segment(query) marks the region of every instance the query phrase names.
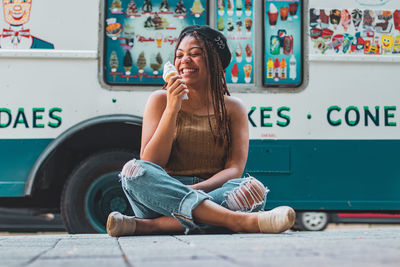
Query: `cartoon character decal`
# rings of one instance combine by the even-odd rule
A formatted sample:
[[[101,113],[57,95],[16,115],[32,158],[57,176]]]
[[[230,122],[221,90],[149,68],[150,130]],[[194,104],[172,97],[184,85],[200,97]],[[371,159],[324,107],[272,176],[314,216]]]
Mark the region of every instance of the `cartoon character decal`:
[[[32,2],[34,0],[2,0],[3,8],[4,19],[8,26],[2,29],[0,40],[0,48],[7,49],[54,49],[54,45],[51,43],[31,35],[30,29],[24,26],[29,22],[30,18]]]

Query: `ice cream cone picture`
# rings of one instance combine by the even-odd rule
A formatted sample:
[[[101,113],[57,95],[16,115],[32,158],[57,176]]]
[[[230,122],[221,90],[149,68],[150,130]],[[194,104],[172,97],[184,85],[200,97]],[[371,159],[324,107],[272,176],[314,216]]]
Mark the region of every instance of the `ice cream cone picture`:
[[[354,9],[351,14],[353,24],[356,30],[357,32],[358,30],[358,29],[361,23],[362,19],[362,11],[359,9]]]
[[[153,70],[153,74],[155,75],[158,75],[159,71],[157,71],[161,68],[163,61],[162,57],[160,53],[157,53],[157,54],[154,59],[153,58],[150,64],[150,66]]]
[[[245,15],[247,16],[251,16],[252,12],[251,10],[252,8],[252,0],[245,0]]]
[[[147,63],[146,64],[146,60],[145,55],[143,50],[139,55],[137,61],[136,66],[137,64],[138,69],[138,73],[140,81],[141,83],[143,78],[144,73],[144,69]]]
[[[245,48],[246,58],[246,60],[249,64],[252,60],[252,48],[250,44],[247,44]]]
[[[129,81],[129,75],[131,75],[131,70],[133,63],[132,64],[132,59],[131,54],[129,50],[127,50],[124,57],[123,62],[123,66],[125,70],[125,73],[127,81]]]
[[[337,24],[338,26],[341,20],[341,11],[337,9],[333,9],[332,11],[331,9],[330,16],[330,21],[336,31],[337,28]]]
[[[278,10],[276,6],[272,3],[271,2],[269,9],[269,11],[267,13],[269,21],[269,23],[272,30],[275,26],[277,22],[278,16]]]
[[[219,16],[223,16],[225,12],[225,0],[218,0],[218,14]]]
[[[245,81],[246,83],[250,83],[251,81],[251,75],[252,69],[252,65],[248,64],[247,64],[242,68],[244,69],[245,77]]]
[[[238,44],[235,51],[236,59],[236,60],[239,64],[242,60],[242,57],[243,51],[242,47],[240,43],[238,43]]]
[[[227,12],[228,16],[232,16],[233,14],[233,0],[227,0],[227,10],[228,8]]]
[[[178,72],[175,67],[171,62],[167,61],[165,65],[164,64],[163,77],[164,81],[167,83],[169,82],[170,78],[176,75],[178,75]],[[183,100],[188,99],[188,95],[186,93],[182,98]]]
[[[234,63],[234,64],[231,71],[232,82],[235,83],[239,82],[238,81],[238,76],[239,70],[237,64],[238,63]]]
[[[191,9],[192,12],[196,18],[199,18],[202,14],[204,10],[203,6],[202,5],[200,0],[194,0],[193,5]]]
[[[242,14],[243,4],[243,1],[241,0],[236,0],[236,14],[239,18]]]
[[[119,65],[118,59],[117,55],[115,51],[112,51],[111,55],[110,56],[109,63],[111,70],[111,72],[113,76],[113,81],[115,81],[116,72]]]

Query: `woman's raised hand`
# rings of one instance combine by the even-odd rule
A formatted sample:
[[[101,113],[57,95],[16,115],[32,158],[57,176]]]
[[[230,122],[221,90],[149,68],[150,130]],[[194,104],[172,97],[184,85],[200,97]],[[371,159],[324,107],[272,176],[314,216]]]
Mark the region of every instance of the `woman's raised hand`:
[[[189,92],[189,91],[181,76],[179,75],[175,75],[170,78],[168,84],[166,88],[167,92],[167,101],[166,110],[168,110],[174,112],[178,112],[181,108],[183,96]]]

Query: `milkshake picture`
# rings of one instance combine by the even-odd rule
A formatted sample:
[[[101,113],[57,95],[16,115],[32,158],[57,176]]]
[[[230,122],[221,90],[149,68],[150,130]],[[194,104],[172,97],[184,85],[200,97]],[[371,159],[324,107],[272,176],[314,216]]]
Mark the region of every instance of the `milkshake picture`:
[[[246,16],[251,16],[252,10],[251,12],[252,4],[252,0],[245,0],[245,10],[246,8],[245,13]]]
[[[289,11],[289,7],[281,7],[280,10],[280,16],[282,21],[286,21],[288,17]]]
[[[232,16],[234,12],[233,11],[233,0],[227,0],[227,7],[228,11],[227,12],[228,16]]]
[[[218,0],[218,12],[219,16],[223,16],[225,12],[225,0]]]
[[[245,81],[246,83],[250,83],[251,81],[251,77],[252,65],[248,64],[247,64],[242,68],[244,69],[245,77]]]
[[[246,18],[245,21],[245,26],[247,35],[250,35],[251,33],[252,24],[253,22],[251,18]]]
[[[294,17],[294,19],[297,19],[298,17],[297,15],[298,3],[296,2],[292,3],[289,4],[289,9],[290,15]]]
[[[269,21],[271,28],[274,28],[277,22],[278,16],[278,10],[276,6],[272,3],[270,5],[269,11],[267,12],[269,20]]]
[[[242,0],[236,0],[236,14],[239,18],[242,14],[243,4]]]

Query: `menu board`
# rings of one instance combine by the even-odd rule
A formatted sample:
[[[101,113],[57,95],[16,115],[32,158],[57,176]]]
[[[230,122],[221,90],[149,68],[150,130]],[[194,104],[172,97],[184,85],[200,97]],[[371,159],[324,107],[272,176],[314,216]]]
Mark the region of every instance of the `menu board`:
[[[217,29],[224,33],[228,41],[228,45],[232,53],[232,60],[230,64],[226,69],[226,79],[227,83],[253,83],[254,57],[254,14],[253,10],[254,4],[254,0],[217,0]]]
[[[264,55],[263,82],[265,86],[280,87],[296,87],[300,86],[302,82],[303,48],[302,43],[303,35],[302,24],[302,15],[303,5],[302,0],[264,0]]]
[[[105,29],[104,46],[104,61],[103,65],[105,83],[112,85],[156,85],[163,84],[162,74],[164,64],[168,61],[173,61],[174,51],[178,36],[182,29],[189,25],[197,24],[202,25],[207,24],[207,0],[105,0],[105,20],[104,25]]]

